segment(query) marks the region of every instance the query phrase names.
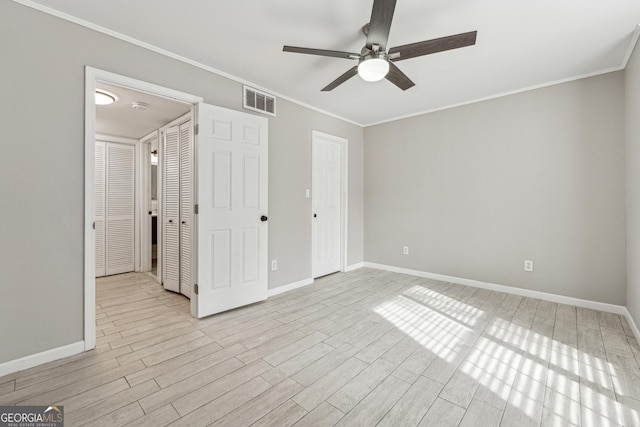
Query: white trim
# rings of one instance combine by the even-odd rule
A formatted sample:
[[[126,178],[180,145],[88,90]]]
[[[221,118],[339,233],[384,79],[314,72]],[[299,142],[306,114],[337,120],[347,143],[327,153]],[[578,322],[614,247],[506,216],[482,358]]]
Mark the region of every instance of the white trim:
[[[267,294],[267,298],[268,298],[287,292],[303,287],[310,285],[314,283],[314,278],[309,278],[303,280],[286,285],[276,287],[272,289],[268,289]]]
[[[627,63],[640,36],[640,32],[637,27],[633,35],[625,57],[621,66],[558,80],[517,90],[509,91],[489,96],[420,112],[388,119],[382,121],[370,123],[361,123],[318,108],[311,105],[245,80],[238,77],[150,44],[79,18],[28,0],[11,0],[14,2],[65,20],[124,41],[196,67],[240,83],[245,84],[270,93],[280,98],[309,109],[363,128],[413,117],[426,114],[481,102],[555,85],[583,79],[622,70],[626,68]]]
[[[359,263],[353,264],[346,267],[344,271],[346,273],[351,272],[364,267],[365,262],[361,262]]]
[[[82,353],[85,349],[85,343],[81,341],[75,343],[34,354],[6,362],[0,364],[0,377],[16,372],[31,368],[39,365],[57,360],[77,354]]]
[[[432,109],[371,123],[359,123],[355,121],[316,107],[248,81],[177,54],[93,23],[34,2],[30,0],[11,0],[14,2],[65,20],[124,41],[171,58],[229,79],[270,93],[280,98],[309,109],[363,128],[394,121],[481,102],[555,85],[579,80],[625,69],[640,35],[640,31],[636,28],[625,57],[621,66],[576,76],[512,91],[503,92],[498,94]]]
[[[632,36],[632,38],[624,58],[622,66],[623,69],[627,69],[626,68],[631,57],[640,37],[640,25],[637,25]]]
[[[95,232],[92,227],[95,218],[94,209],[94,194],[96,118],[95,96],[96,80],[122,86],[134,90],[148,93],[193,105],[203,101],[202,97],[171,89],[121,75],[87,66],[85,70],[85,169],[84,194],[85,198],[84,209],[84,344],[84,351],[94,348],[96,344],[95,305]]]
[[[176,118],[162,126],[158,129],[160,132],[165,132],[168,128],[178,126],[183,124],[187,122],[188,121],[193,119],[193,111],[190,111]],[[160,138],[159,140],[159,147],[160,145]]]
[[[626,307],[622,306],[592,301],[537,291],[490,283],[474,280],[443,275],[415,270],[374,263],[365,262],[364,266],[370,268],[405,274],[425,278],[455,283],[467,286],[527,297],[553,302],[617,314],[624,315],[626,311]]]
[[[85,203],[84,208],[84,350],[86,351],[94,348],[96,344],[95,283],[95,231],[93,227],[95,219],[95,136],[96,118],[95,95],[97,73],[91,68],[85,67],[85,162],[84,169],[85,173],[84,192]]]
[[[139,215],[140,227],[139,234],[140,244],[139,271],[144,272],[150,272],[152,265],[152,232],[151,228],[152,222],[152,218],[148,212],[152,210],[151,201],[151,157],[152,145],[154,140],[158,145],[159,135],[159,130],[154,130],[139,140],[139,153],[140,189],[140,202],[142,206]]]
[[[628,310],[629,309],[625,307],[624,311],[624,315],[637,340],[640,341],[640,331],[633,318]]]
[[[313,144],[316,139],[322,139],[326,141],[336,143],[340,145],[341,155],[341,189],[340,200],[341,204],[340,221],[340,249],[341,253],[340,260],[340,271],[345,273],[348,263],[347,255],[348,253],[348,179],[349,172],[348,165],[348,152],[349,142],[347,138],[329,134],[316,130],[312,130],[312,135],[311,142],[312,146],[311,155],[312,186],[311,203],[311,208],[313,211],[313,202],[315,195],[313,191]],[[311,247],[312,261],[312,276],[316,274],[313,271],[313,254],[315,246],[313,239],[313,229],[312,231]]]
[[[382,120],[383,121],[374,122],[361,125],[363,127],[369,127],[396,121],[415,117],[441,111],[469,105],[522,93],[557,85],[567,83],[618,71],[624,70],[624,66],[620,66],[598,71],[592,73],[570,77],[550,82],[496,94],[444,106],[396,117]]]
[[[118,143],[122,144],[135,145],[137,146],[139,144],[139,140],[131,138],[117,136],[105,134],[95,134],[95,140],[98,141]]]
[[[238,77],[193,60],[134,38],[65,13],[42,5],[30,0],[11,0],[17,3],[62,19],[121,40],[176,60],[213,73],[239,83],[248,85],[299,105],[309,109],[338,119],[362,127],[362,125],[354,121],[315,107],[279,93],[270,90],[261,86]]]

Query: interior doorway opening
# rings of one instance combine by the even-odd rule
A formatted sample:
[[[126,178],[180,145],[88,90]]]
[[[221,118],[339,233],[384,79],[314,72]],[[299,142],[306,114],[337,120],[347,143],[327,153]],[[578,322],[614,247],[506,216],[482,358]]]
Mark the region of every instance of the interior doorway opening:
[[[153,272],[154,218],[161,216],[161,181],[163,177],[162,160],[162,128],[186,113],[192,114],[197,104],[202,102],[202,98],[86,66],[85,93],[85,273],[84,323],[85,351],[94,348],[96,340],[96,277],[98,272],[96,268],[97,241],[96,234],[96,200],[103,195],[96,193],[96,143],[98,139],[105,140],[116,148],[134,147],[134,176],[133,201],[129,203],[129,193],[122,197],[118,192],[123,187],[117,179],[120,172],[115,171],[111,184],[106,182],[104,197],[108,204],[109,184],[112,188],[112,193],[118,193],[113,202],[114,209],[105,208],[105,227],[118,231],[120,217],[116,214],[122,200],[127,199],[127,209],[133,208],[133,218],[127,218],[126,232],[133,228],[133,250],[126,244],[121,245],[126,257],[133,253],[133,271]],[[156,219],[155,234],[156,262],[156,274],[161,282],[161,231],[158,227],[160,221]],[[119,248],[117,236],[105,235],[105,260]],[[110,105],[96,105],[96,89],[107,92],[114,100]],[[156,199],[152,197],[153,174],[155,178]],[[119,156],[113,155],[111,161],[116,164]],[[113,243],[111,249],[106,242],[110,237]]]
[[[165,173],[160,154],[164,147],[163,143],[167,126],[184,116],[190,114],[191,104],[184,103],[101,81],[96,81],[96,93],[108,94],[114,102],[104,105],[96,104],[96,176],[95,180],[96,244],[96,277],[129,272],[151,272],[162,282],[158,267],[163,254],[160,242],[161,232],[158,228],[158,219],[160,214],[162,187]]]

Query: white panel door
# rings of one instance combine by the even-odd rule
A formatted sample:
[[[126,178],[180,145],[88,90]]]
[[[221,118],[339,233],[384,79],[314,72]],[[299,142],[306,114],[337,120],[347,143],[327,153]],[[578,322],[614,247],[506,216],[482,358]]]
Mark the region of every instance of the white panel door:
[[[163,191],[163,248],[162,252],[163,260],[163,285],[165,289],[175,292],[180,292],[180,228],[179,224],[180,216],[180,174],[179,153],[180,149],[179,138],[180,129],[177,125],[166,130],[164,138],[164,146],[163,155],[164,161],[163,178],[164,182]]]
[[[106,241],[106,274],[110,275],[133,271],[135,267],[135,245],[134,241],[135,209],[135,146],[115,143],[107,143],[106,148],[106,221],[105,229]]]
[[[192,153],[192,123],[191,120],[181,125],[179,129],[180,159],[180,194],[179,198],[180,202],[180,292],[187,297],[191,297],[192,280],[191,243],[193,202],[192,197],[192,175],[191,171]]]
[[[342,172],[342,143],[314,132],[312,142],[312,208],[313,212],[312,239],[312,272],[314,278],[339,271],[341,267],[341,216],[342,208],[341,204]]]
[[[95,207],[95,254],[96,258],[95,263],[95,273],[96,277],[106,276],[105,243],[105,214],[105,170],[106,164],[105,143],[98,141],[95,146],[95,175],[94,179]]]
[[[265,118],[204,104],[198,104],[199,132],[196,136],[197,166],[197,201],[200,210],[197,216],[198,238],[197,283],[196,306],[197,318],[267,299],[267,246],[268,229],[267,225],[268,175],[268,122]]]

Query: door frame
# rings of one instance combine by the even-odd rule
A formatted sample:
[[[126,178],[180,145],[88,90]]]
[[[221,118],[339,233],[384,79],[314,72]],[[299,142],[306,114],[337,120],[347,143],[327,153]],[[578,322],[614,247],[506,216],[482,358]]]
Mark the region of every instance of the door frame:
[[[152,233],[151,229],[152,225],[152,220],[149,213],[152,209],[151,202],[151,152],[152,144],[154,139],[159,140],[159,131],[155,130],[140,139],[138,149],[139,159],[140,181],[141,209],[139,218],[141,231],[147,229],[147,233],[140,233],[140,256],[136,271],[146,272],[150,270],[152,266],[152,248],[151,250]],[[156,275],[160,280],[160,275]],[[156,174],[159,175],[158,169]]]
[[[312,135],[311,142],[312,146],[311,155],[311,175],[312,179],[311,188],[313,188],[313,144],[316,139],[322,139],[339,144],[341,148],[341,154],[340,201],[341,205],[340,218],[340,272],[345,272],[347,267],[348,229],[348,139],[316,130],[312,130]],[[311,234],[311,275],[315,280],[313,269],[313,257],[315,245],[313,237],[313,228]],[[314,194],[311,194],[311,209],[313,212],[313,200]],[[312,215],[312,211],[310,217],[313,222]]]
[[[95,151],[96,123],[95,91],[97,81],[122,86],[126,88],[167,98],[192,105],[192,111],[195,115],[195,105],[204,101],[202,97],[168,88],[92,67],[85,66],[85,122],[84,149],[85,153],[84,190],[84,327],[84,345],[85,351],[95,348],[96,343],[95,276],[95,234],[93,226],[95,216],[94,209]]]

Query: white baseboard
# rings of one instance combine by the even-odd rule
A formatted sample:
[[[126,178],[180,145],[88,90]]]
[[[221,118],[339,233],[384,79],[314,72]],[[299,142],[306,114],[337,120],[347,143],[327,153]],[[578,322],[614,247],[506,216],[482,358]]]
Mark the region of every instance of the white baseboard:
[[[314,283],[314,279],[310,278],[306,279],[286,285],[281,286],[271,289],[267,290],[267,297],[272,297],[279,294],[300,288]]]
[[[510,286],[488,283],[475,280],[442,275],[420,271],[374,263],[365,262],[364,267],[400,273],[425,278],[454,283],[479,288],[533,298],[551,302],[564,304],[601,311],[622,315],[626,316],[627,310],[624,306],[610,304],[575,298],[548,293],[512,287]]]
[[[85,351],[85,345],[84,341],[74,343],[42,352],[6,362],[0,364],[0,377],[16,372],[60,359],[77,354],[81,353]]]
[[[625,306],[625,311],[624,315],[637,340],[640,342],[640,331],[639,329],[627,308]]]
[[[360,262],[346,267],[344,272],[347,273],[361,268],[364,267],[365,262]]]

